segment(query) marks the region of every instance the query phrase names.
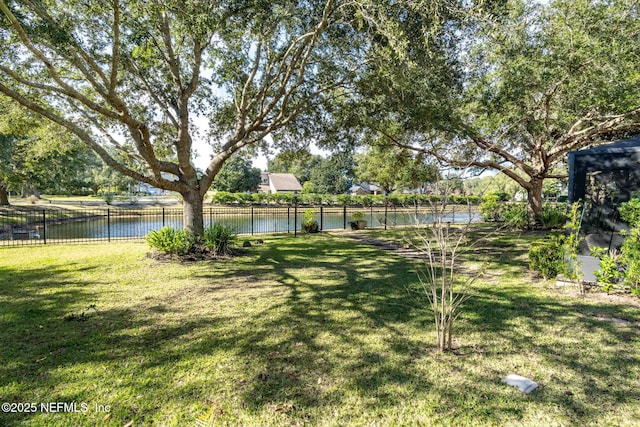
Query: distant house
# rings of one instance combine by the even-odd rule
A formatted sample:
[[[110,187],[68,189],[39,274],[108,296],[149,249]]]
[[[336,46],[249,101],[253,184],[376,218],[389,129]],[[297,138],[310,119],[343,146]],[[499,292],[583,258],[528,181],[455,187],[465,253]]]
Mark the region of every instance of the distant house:
[[[301,191],[302,187],[297,179],[293,174],[287,173],[273,173],[263,172],[261,175],[261,182],[259,186],[258,192],[270,194],[275,193],[292,193],[296,191]]]
[[[150,196],[158,196],[167,194],[167,191],[163,190],[152,185],[147,183],[139,182],[129,189],[133,192]],[[164,172],[161,172],[161,176],[165,179],[171,181],[177,181],[178,177],[172,174]]]
[[[368,183],[364,182],[360,184],[355,184],[349,189],[350,195],[365,195],[378,194],[382,194],[381,188],[373,184]]]

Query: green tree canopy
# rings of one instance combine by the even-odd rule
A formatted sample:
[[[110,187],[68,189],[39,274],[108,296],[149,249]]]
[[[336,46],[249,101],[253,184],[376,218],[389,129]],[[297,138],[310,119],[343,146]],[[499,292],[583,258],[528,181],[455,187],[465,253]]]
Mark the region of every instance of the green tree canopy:
[[[323,159],[312,167],[310,171],[310,180],[313,184],[315,192],[321,194],[341,194],[347,192],[353,178],[354,168],[354,160],[351,152],[344,152],[342,153],[337,153]]]
[[[387,193],[392,192],[399,188],[426,191],[426,184],[434,182],[439,178],[438,169],[435,165],[426,163],[424,157],[409,150],[390,145],[385,146],[373,145],[357,156],[358,166],[356,176],[362,182],[369,182],[378,185]]]
[[[261,179],[261,173],[260,169],[253,167],[251,160],[238,156],[234,156],[225,163],[216,177],[213,183],[213,188],[218,190],[236,193],[239,192],[251,192],[256,191]]]
[[[443,51],[449,78],[434,79],[424,52],[429,48],[425,39],[412,38],[411,46],[399,46],[397,55],[405,55],[409,78],[391,73],[388,65],[378,65],[364,96],[375,101],[367,127],[380,139],[435,156],[442,162],[458,167],[472,166],[499,170],[527,191],[532,219],[541,211],[543,180],[555,176],[554,171],[570,151],[617,139],[640,131],[640,102],[636,95],[640,87],[640,72],[637,65],[640,52],[640,35],[639,4],[631,0],[605,2],[560,0],[547,3],[509,0],[498,15],[479,9],[458,9],[459,20],[444,32],[457,41],[457,48]]]
[[[163,189],[179,192],[184,198],[184,226],[199,234],[203,231],[202,200],[225,161],[243,148],[260,145],[269,134],[285,145],[295,138],[286,138],[287,133],[304,134],[305,126],[289,126],[297,119],[315,113],[328,97],[335,97],[339,88],[347,86],[362,63],[358,35],[351,26],[352,14],[347,7],[332,0],[305,0],[300,2],[239,0],[230,2],[155,0],[141,2],[136,0],[19,2],[0,0],[0,91],[31,110],[66,128],[101,157],[107,165],[127,176]],[[200,174],[193,163],[195,139],[207,139],[215,148],[210,164]],[[199,116],[209,120],[210,135],[199,134],[194,121]],[[315,122],[300,119],[299,124]]]
[[[0,97],[0,155],[2,159],[0,163],[0,192],[9,190],[18,191],[23,193],[44,191],[54,194],[84,192],[91,186],[91,169],[100,166],[100,161],[87,147],[65,129],[30,113],[5,97]],[[6,195],[0,195],[3,204],[8,203]]]
[[[272,159],[269,160],[267,168],[269,172],[280,173],[290,173],[294,174],[300,183],[303,184],[310,180],[311,172],[315,166],[323,160],[323,157],[319,155],[310,153],[307,149],[302,149],[298,150],[286,150],[279,153]]]

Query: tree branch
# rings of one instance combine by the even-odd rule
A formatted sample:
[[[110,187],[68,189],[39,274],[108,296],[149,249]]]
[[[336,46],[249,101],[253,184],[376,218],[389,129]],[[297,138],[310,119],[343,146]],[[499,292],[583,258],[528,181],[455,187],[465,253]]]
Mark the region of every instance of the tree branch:
[[[177,182],[162,179],[160,180],[138,173],[138,172],[123,165],[114,159],[101,145],[94,141],[90,134],[74,123],[26,98],[17,92],[9,88],[0,82],[0,91],[25,107],[58,124],[64,127],[80,138],[80,140],[97,153],[107,165],[120,172],[136,180],[175,191],[181,191],[182,185]]]

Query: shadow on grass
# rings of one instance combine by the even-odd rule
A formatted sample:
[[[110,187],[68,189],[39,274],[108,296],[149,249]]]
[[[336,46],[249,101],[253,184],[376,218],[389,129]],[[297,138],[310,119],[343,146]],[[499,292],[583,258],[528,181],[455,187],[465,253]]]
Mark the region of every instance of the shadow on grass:
[[[85,401],[91,389],[92,374],[106,382],[107,393],[126,395],[110,416],[116,424],[133,419],[140,425],[155,423],[154,414],[166,399],[184,407],[202,401],[202,407],[218,405],[228,412],[258,414],[268,408],[283,422],[315,422],[323,411],[339,410],[334,422],[368,412],[371,419],[402,406],[414,407],[411,418],[426,401],[433,419],[446,422],[499,424],[504,418],[518,420],[528,409],[527,404],[556,405],[567,421],[582,424],[598,415],[596,407],[571,395],[580,393],[598,400],[609,395],[617,405],[640,401],[634,370],[639,361],[635,353],[597,351],[596,364],[578,343],[566,341],[574,329],[629,347],[639,339],[637,331],[592,317],[593,305],[539,296],[519,285],[477,287],[464,309],[460,335],[478,334],[483,340],[469,357],[432,354],[431,316],[423,309],[426,303],[407,292],[405,285],[415,281],[415,263],[345,239],[323,235],[296,239],[278,239],[258,249],[252,262],[220,268],[213,262],[209,271],[201,269],[197,278],[204,283],[149,300],[137,299],[115,308],[90,307],[95,299],[94,283],[72,283],[69,271],[78,272],[78,266],[61,266],[23,271],[0,269],[0,342],[0,386],[9,391],[8,401],[32,401],[36,395],[43,401]],[[495,385],[506,373],[492,361],[529,352],[568,374],[563,377],[575,378],[575,383],[544,387],[527,399],[517,398]],[[90,365],[114,372],[108,374],[88,373],[85,381],[70,387],[65,382],[65,369]],[[522,262],[506,254],[509,244],[488,255],[506,269],[519,269]],[[18,425],[34,414],[0,414],[1,425]],[[600,310],[613,314],[625,311],[629,320],[640,321],[640,315],[610,304]],[[211,356],[225,354],[232,362],[208,366]],[[183,380],[198,369],[205,374],[192,381]],[[613,388],[606,382],[614,369],[617,383]],[[545,337],[553,329],[562,339]],[[156,394],[161,400],[135,398]],[[399,424],[412,422],[399,417]]]

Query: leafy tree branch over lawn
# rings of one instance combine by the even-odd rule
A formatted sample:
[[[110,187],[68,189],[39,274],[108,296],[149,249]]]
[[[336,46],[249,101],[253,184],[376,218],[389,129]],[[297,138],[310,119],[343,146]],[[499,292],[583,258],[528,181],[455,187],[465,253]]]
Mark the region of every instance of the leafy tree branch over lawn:
[[[366,424],[485,425],[626,425],[640,418],[639,308],[567,297],[530,282],[524,274],[529,237],[503,234],[483,243],[469,262],[488,262],[487,275],[473,288],[457,327],[457,351],[435,355],[431,319],[422,302],[406,291],[406,284],[416,279],[414,262],[347,239],[328,235],[265,238],[265,244],[252,247],[246,256],[214,263],[159,263],[145,257],[145,244],[126,244],[2,249],[0,260],[0,393],[7,401],[84,401],[112,406],[107,423],[115,425],[185,425],[213,413],[214,424],[247,425],[362,425]],[[98,425],[105,422],[104,412],[42,414],[0,414],[1,425]],[[543,386],[525,399],[516,390],[500,383],[499,378],[512,371],[533,378]],[[632,324],[611,322],[611,318],[623,318]]]
[[[226,160],[243,148],[261,145],[267,135],[281,136],[285,128],[304,134],[304,123],[315,123],[309,118],[296,126],[291,125],[300,117],[312,114],[325,98],[346,84],[360,65],[359,45],[343,8],[333,0],[304,2],[304,7],[285,1],[254,2],[166,1],[140,2],[121,0],[106,3],[94,0],[87,2],[0,2],[0,92],[34,112],[64,127],[99,155],[106,164],[123,174],[159,188],[180,193],[184,201],[184,224],[191,232],[203,234],[202,202],[204,196]],[[194,165],[194,142],[198,137],[214,146],[214,156],[201,175]],[[198,135],[193,121],[198,115],[209,121],[210,135]]]
[[[637,1],[594,2],[589,0],[541,2],[509,0],[492,15],[482,10],[456,10],[453,15],[459,17],[442,26],[447,42],[434,58],[430,53],[432,41],[413,29],[410,24],[419,25],[424,16],[431,16],[430,8],[422,12],[418,6],[404,26],[386,25],[380,30],[390,32],[399,40],[396,51],[380,48],[379,60],[361,90],[366,113],[349,106],[366,120],[365,127],[382,141],[428,154],[451,166],[486,168],[501,171],[527,192],[531,220],[541,214],[543,185],[546,179],[567,176],[560,171],[568,152],[640,133],[640,104],[637,97],[640,82],[637,64],[640,44],[628,41],[638,39],[640,32]]]

